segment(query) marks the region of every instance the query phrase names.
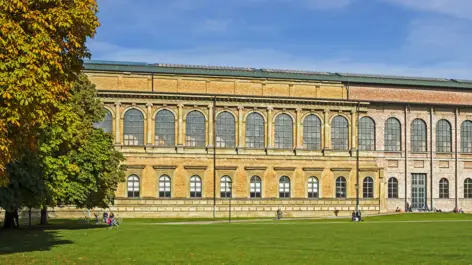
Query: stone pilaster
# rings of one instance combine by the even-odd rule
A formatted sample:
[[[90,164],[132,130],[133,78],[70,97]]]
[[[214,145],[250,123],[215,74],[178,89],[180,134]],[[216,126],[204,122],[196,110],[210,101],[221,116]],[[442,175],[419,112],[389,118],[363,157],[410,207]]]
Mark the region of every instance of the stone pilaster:
[[[120,145],[121,143],[121,135],[120,128],[121,114],[120,110],[121,104],[121,102],[117,102],[113,105],[115,105],[115,144]]]
[[[216,126],[216,120],[214,120],[214,116],[213,112],[217,110],[214,110],[213,105],[208,105],[208,145],[209,148],[213,148],[214,144],[214,126]]]
[[[302,109],[301,108],[297,108],[296,111],[296,121],[295,126],[296,132],[295,143],[296,149],[303,149],[303,142],[302,135],[303,127],[301,123],[302,111]]]
[[[357,131],[357,127],[358,113],[354,110],[352,111],[351,112],[351,124],[350,128],[351,138],[351,148],[352,150],[356,150],[358,148],[357,137],[356,137],[358,132]]]
[[[178,104],[178,135],[177,140],[178,138],[177,145],[177,151],[179,152],[183,152],[184,140],[183,118],[183,111],[184,104]]]
[[[324,131],[323,144],[322,148],[327,150],[331,149],[331,135],[330,128],[329,117],[330,111],[326,109],[324,111],[324,119],[323,123]]]
[[[237,144],[238,148],[243,148],[244,146],[243,131],[243,122],[244,124],[243,117],[243,113],[244,107],[240,106],[238,106],[238,131]]]
[[[146,104],[147,110],[147,145],[152,145],[152,135],[153,135],[152,131],[153,125],[152,108],[153,104],[152,103],[148,103]]]
[[[273,107],[268,107],[267,110],[267,141],[266,145],[268,149],[274,148],[273,147],[272,126],[272,115]]]

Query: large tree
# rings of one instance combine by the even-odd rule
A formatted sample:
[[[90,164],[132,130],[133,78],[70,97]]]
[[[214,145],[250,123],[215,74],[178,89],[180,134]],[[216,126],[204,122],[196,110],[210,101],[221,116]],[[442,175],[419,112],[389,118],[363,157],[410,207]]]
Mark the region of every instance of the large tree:
[[[99,24],[96,16],[97,10],[96,0],[0,0],[0,186],[8,184],[8,175],[5,170],[7,164],[22,156],[25,150],[35,152],[36,144],[37,129],[47,123],[69,98],[71,86],[77,79],[83,64],[82,58],[89,57],[89,53],[85,45],[87,38],[93,37]]]
[[[94,129],[93,124],[103,119],[105,115],[103,105],[97,97],[95,86],[82,74],[71,90],[71,97],[68,103],[61,105],[58,112],[39,131],[36,153],[27,153],[21,159],[7,166],[7,171],[10,176],[10,183],[5,187],[0,189],[0,207],[6,208],[5,224],[13,224],[12,219],[19,207],[39,207],[43,208],[42,223],[46,222],[45,208],[49,206],[75,205],[80,208],[107,207],[113,200],[118,183],[124,181],[124,173],[123,168],[120,164],[124,157],[114,149],[112,136],[101,129]]]

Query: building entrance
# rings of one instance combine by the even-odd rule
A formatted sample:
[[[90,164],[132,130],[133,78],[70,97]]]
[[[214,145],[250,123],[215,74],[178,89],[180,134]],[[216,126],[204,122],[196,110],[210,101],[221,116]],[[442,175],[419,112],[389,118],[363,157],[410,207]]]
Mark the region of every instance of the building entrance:
[[[426,205],[426,174],[412,174],[412,203],[411,208],[416,209],[424,209]]]

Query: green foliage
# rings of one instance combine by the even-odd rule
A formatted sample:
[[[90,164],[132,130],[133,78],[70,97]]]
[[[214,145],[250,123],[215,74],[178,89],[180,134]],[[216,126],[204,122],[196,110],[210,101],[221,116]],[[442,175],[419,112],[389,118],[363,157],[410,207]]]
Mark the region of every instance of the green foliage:
[[[104,116],[103,104],[97,99],[95,86],[82,74],[71,90],[72,95],[68,103],[61,105],[57,113],[39,130],[38,145],[38,151],[30,161],[26,155],[21,161],[21,167],[25,167],[26,173],[16,167],[7,167],[12,182],[5,188],[0,188],[0,207],[8,206],[12,208],[10,200],[5,200],[8,196],[18,198],[27,198],[43,206],[75,205],[79,207],[91,208],[96,206],[105,207],[112,202],[118,183],[124,181],[124,171],[120,164],[124,157],[114,149],[112,136],[102,130],[93,127],[93,123],[101,120]],[[29,191],[24,187],[29,187],[29,183],[39,177],[41,184],[41,189],[33,190],[32,195],[24,196]],[[27,206],[30,200],[15,199],[15,207]]]
[[[35,152],[36,144],[36,137],[38,128],[50,122],[50,118],[69,100],[71,85],[76,81],[83,64],[82,59],[90,56],[85,44],[87,38],[93,37],[99,24],[97,17],[97,5],[95,0],[76,0],[72,1],[56,0],[0,0],[0,176],[0,184],[8,183],[8,177],[5,173],[5,166],[14,159],[22,156],[25,149]]]

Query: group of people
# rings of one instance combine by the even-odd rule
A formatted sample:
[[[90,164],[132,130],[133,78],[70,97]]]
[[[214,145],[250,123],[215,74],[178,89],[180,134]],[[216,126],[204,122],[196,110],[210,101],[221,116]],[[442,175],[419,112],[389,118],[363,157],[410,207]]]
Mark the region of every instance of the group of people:
[[[352,214],[352,221],[359,222],[359,221],[363,221],[362,218],[361,211],[359,210],[355,211],[353,211]]]
[[[461,207],[460,209],[456,207],[454,207],[453,212],[456,213],[464,213],[463,209]]]
[[[119,224],[116,220],[115,218],[115,214],[114,213],[110,211],[110,215],[106,210],[103,214],[102,218],[102,222],[107,224],[111,229],[113,226],[117,226],[119,229]],[[95,212],[94,214],[95,218],[95,221],[98,225],[99,221],[98,216]]]

